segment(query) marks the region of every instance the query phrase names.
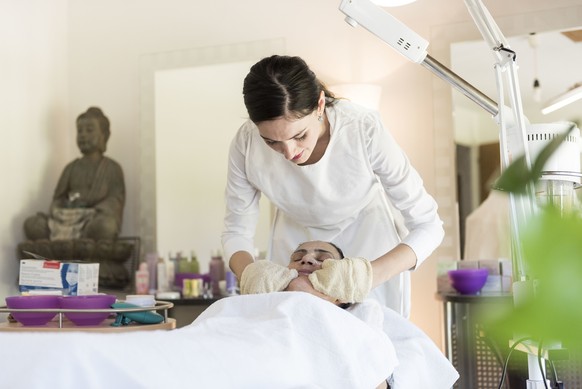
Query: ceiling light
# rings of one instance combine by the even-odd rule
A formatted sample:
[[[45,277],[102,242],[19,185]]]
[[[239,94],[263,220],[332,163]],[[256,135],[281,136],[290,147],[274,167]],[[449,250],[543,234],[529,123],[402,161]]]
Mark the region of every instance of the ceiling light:
[[[541,86],[538,79],[534,79],[533,88],[533,100],[538,103],[541,102],[542,95],[541,94]]]
[[[371,0],[372,2],[373,3],[381,7],[395,7],[404,5],[412,3],[417,0]]]
[[[535,33],[530,33],[528,40],[533,53],[534,76],[533,89],[533,100],[538,103],[540,103],[542,98],[541,91],[541,86],[538,77],[538,56],[537,50],[539,43],[538,35]]]
[[[555,98],[546,104],[542,110],[542,113],[545,115],[572,103],[582,98],[582,84],[577,82],[574,86],[564,93]]]

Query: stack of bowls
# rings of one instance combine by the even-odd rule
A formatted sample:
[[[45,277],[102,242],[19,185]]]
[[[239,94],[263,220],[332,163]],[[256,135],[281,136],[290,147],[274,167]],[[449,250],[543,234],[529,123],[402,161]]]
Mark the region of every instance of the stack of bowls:
[[[53,309],[53,312],[32,311],[30,312],[11,312],[12,317],[24,326],[43,326],[54,318],[58,312],[55,310],[59,308],[59,296],[49,295],[37,295],[19,296],[10,296],[5,298],[7,308],[12,309],[27,309],[31,310],[38,309]]]
[[[116,295],[98,294],[96,295],[66,296],[60,296],[59,299],[61,309],[89,310],[94,309],[110,309],[112,304],[116,302]],[[65,317],[78,326],[96,326],[103,322],[110,314],[109,312],[64,312]]]
[[[23,309],[30,310],[25,312],[15,311],[10,311],[13,318],[24,326],[43,326],[53,319],[57,314],[59,309],[92,310],[110,309],[112,304],[116,303],[116,295],[99,294],[97,295],[67,296],[43,295],[10,296],[5,298],[7,308],[18,310]],[[78,326],[94,326],[98,325],[106,319],[110,314],[110,312],[64,312],[65,317]],[[45,312],[41,311],[48,309],[53,311]]]

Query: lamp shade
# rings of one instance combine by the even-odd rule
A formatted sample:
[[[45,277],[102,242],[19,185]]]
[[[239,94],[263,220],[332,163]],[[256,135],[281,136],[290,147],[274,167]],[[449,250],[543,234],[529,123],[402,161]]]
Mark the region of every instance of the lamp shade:
[[[355,103],[371,109],[378,110],[381,96],[381,89],[380,85],[360,83],[352,83],[350,84],[339,84],[330,86],[330,90],[338,97],[348,99]]]

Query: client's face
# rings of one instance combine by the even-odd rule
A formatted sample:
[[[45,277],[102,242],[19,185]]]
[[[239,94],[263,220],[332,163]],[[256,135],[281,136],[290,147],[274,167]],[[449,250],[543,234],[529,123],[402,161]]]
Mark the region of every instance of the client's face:
[[[327,259],[339,259],[341,258],[339,253],[334,246],[326,242],[318,241],[309,241],[299,245],[297,249],[292,253],[288,267],[290,269],[296,269],[300,275],[308,275],[321,268],[323,261]]]

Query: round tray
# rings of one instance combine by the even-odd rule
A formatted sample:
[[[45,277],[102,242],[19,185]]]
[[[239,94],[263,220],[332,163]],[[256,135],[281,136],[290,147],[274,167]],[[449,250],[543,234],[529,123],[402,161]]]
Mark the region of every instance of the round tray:
[[[155,306],[146,307],[124,308],[91,309],[68,309],[58,308],[36,309],[17,309],[9,308],[6,306],[0,306],[0,313],[23,312],[54,312],[58,314],[56,321],[58,324],[56,328],[65,328],[63,317],[63,314],[68,312],[87,313],[119,313],[134,312],[157,311],[163,310],[164,319],[163,323],[168,323],[168,309],[171,309],[175,305],[171,302],[163,301],[155,301]],[[44,326],[30,326],[30,328],[41,328]],[[119,300],[116,302],[127,302],[123,300]],[[22,326],[24,328],[28,327]]]

